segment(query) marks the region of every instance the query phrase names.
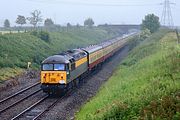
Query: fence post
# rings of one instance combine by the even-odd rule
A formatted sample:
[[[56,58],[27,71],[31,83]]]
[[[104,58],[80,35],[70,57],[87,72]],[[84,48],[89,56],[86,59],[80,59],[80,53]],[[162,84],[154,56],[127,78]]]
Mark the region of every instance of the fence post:
[[[177,41],[178,39],[177,43],[179,44],[180,42],[180,38],[179,34],[178,29],[176,29]]]

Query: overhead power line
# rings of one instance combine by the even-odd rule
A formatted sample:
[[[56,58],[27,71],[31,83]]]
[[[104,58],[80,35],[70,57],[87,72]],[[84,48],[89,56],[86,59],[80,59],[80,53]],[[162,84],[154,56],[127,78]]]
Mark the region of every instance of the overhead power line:
[[[136,4],[138,3],[131,4],[133,3],[129,4],[129,3],[124,4],[126,3],[121,4],[117,3],[119,4],[111,4],[97,3],[84,2],[80,2],[68,1],[60,1],[56,0],[49,2],[51,1],[41,0],[29,0],[27,1],[38,3],[44,3],[55,4],[59,3],[60,4],[75,5],[91,6],[104,6],[102,7],[108,6],[106,7],[111,6],[109,7],[114,6],[116,7],[117,5],[117,7],[122,6],[122,7],[125,6],[125,7],[128,6],[155,6],[160,5],[158,4],[154,3],[156,4],[144,3],[140,3]]]

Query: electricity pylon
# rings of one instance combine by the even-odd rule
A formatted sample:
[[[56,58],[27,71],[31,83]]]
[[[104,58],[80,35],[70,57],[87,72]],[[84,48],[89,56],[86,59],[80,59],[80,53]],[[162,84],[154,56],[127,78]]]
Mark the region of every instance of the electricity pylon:
[[[165,0],[163,3],[160,4],[163,5],[163,10],[161,20],[161,25],[164,26],[171,28],[173,28],[174,25],[173,20],[173,19],[171,11],[171,6],[170,5],[175,3],[171,3],[169,0]]]

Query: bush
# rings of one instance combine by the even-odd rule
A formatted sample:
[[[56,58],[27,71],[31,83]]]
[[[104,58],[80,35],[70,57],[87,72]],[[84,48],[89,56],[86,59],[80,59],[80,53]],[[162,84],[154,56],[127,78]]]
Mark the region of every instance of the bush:
[[[32,35],[33,35],[37,37],[38,36],[38,32],[35,30],[34,30],[29,33]]]
[[[46,42],[50,42],[49,35],[49,33],[44,31],[40,31],[38,36],[40,36],[38,37]]]
[[[5,40],[9,39],[5,36],[0,34],[0,39]]]
[[[39,32],[35,30],[31,32],[30,33],[30,34],[37,37],[46,42],[50,42],[50,37],[48,36],[50,36],[48,32],[44,31],[41,31]]]
[[[142,41],[149,37],[150,37],[151,33],[149,29],[145,29],[143,30],[142,30],[139,37],[140,37],[140,41],[141,39]]]
[[[33,62],[39,64],[41,64],[41,62],[43,59],[42,55],[36,54],[33,59]]]

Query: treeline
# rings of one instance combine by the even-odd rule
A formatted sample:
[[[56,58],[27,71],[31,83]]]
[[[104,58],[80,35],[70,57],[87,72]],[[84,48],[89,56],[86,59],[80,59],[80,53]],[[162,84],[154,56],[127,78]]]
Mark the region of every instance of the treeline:
[[[42,15],[41,11],[37,10],[35,10],[31,12],[29,17],[26,17],[22,15],[18,15],[15,21],[15,23],[19,26],[17,27],[18,26],[12,27],[11,26],[11,24],[9,19],[5,19],[4,22],[4,24],[2,28],[0,29],[5,30],[10,30],[10,27],[11,29],[11,30],[15,30],[19,29],[17,30],[32,29],[38,29],[38,28],[42,29],[42,27],[44,27],[51,29],[51,28],[55,29],[53,28],[59,29],[60,25],[55,24],[53,20],[50,18],[46,18],[45,20],[42,16]],[[92,18],[87,18],[84,22],[84,26],[87,27],[91,27],[95,24]],[[72,25],[69,23],[68,22],[66,26],[67,28],[78,27],[76,28],[81,27],[81,25],[77,23],[76,25]],[[28,25],[26,24],[30,24],[33,26],[29,27],[23,25]],[[38,25],[42,24],[43,22],[43,26],[42,25],[40,26]]]

